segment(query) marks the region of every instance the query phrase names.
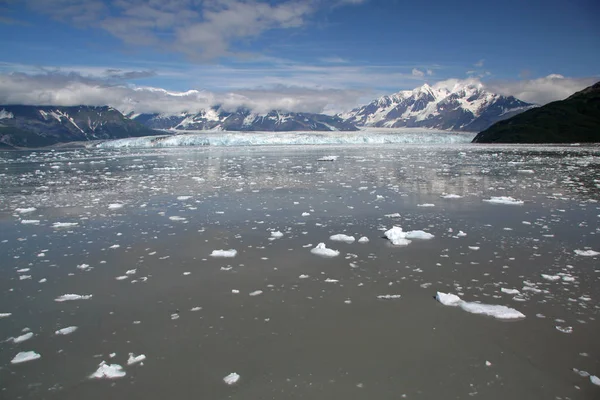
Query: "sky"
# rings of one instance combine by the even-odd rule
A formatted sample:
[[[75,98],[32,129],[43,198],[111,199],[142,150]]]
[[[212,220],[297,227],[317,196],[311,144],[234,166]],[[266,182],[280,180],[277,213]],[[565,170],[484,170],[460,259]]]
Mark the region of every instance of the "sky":
[[[381,95],[414,88],[423,84],[442,85],[448,82],[481,82],[489,90],[539,104],[561,99],[600,80],[600,3],[596,0],[461,1],[433,0],[426,1],[376,0],[0,0],[0,104],[67,105],[111,105],[123,111],[172,113],[219,104],[230,108],[245,106],[262,113],[274,108],[289,111],[337,113],[368,102]]]

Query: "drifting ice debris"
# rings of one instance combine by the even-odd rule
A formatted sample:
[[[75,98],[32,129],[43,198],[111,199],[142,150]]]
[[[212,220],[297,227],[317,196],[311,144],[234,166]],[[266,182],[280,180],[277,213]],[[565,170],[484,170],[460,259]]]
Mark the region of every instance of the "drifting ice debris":
[[[168,218],[172,221],[185,221],[186,219],[185,217],[175,216],[171,216]]]
[[[41,358],[41,355],[37,353],[34,351],[26,351],[24,352],[19,352],[11,361],[12,364],[17,364],[26,362],[34,360]]]
[[[335,161],[337,160],[339,156],[329,155],[331,156],[325,156],[318,159],[316,160],[319,161]]]
[[[436,299],[442,304],[446,306],[457,306],[470,313],[488,315],[500,319],[512,319],[525,318],[525,315],[514,309],[500,305],[493,305],[464,301],[456,295],[437,292]]]
[[[339,251],[327,248],[325,244],[323,243],[319,243],[315,248],[311,249],[311,253],[317,255],[324,257],[334,257],[339,255],[340,253]]]
[[[551,281],[556,281],[561,280],[561,276],[557,275],[553,275],[541,274],[541,277],[546,280]]]
[[[15,338],[13,338],[13,343],[18,344],[16,343],[21,343],[30,339],[35,335],[31,332],[29,332]]]
[[[600,378],[596,376],[590,376],[590,379],[591,383],[595,385],[600,386]]]
[[[377,298],[380,299],[387,299],[385,300],[397,299],[401,298],[401,295],[392,295],[389,294],[385,295],[378,295]]]
[[[210,256],[213,257],[231,258],[236,256],[237,254],[237,250],[233,249],[229,249],[231,250],[213,250]]]
[[[65,228],[69,228],[78,226],[78,223],[73,223],[55,222],[57,223],[53,223],[52,227],[56,229]]]
[[[0,313],[0,318],[4,318],[9,317],[13,314],[11,313]]]
[[[569,326],[564,327],[560,326],[555,326],[555,328],[559,331],[563,333],[569,334],[573,332],[573,328]]]
[[[22,221],[21,219],[21,224],[23,224],[38,225],[40,222],[40,220],[29,220],[23,219]]]
[[[511,295],[515,295],[520,294],[520,291],[516,289],[511,289],[501,288],[501,292]]]
[[[300,215],[304,217],[306,216],[310,216],[310,213],[306,212],[304,212]]]
[[[78,329],[78,327],[76,326],[68,326],[70,327],[63,328],[56,331],[55,332],[56,335],[67,335],[72,333]]]
[[[359,239],[358,238],[358,243],[368,243],[369,241],[368,237],[364,236]]]
[[[129,353],[129,357],[127,363],[127,365],[131,365],[139,363],[145,360],[146,358],[146,356],[142,354],[137,356],[134,355],[134,353]]]
[[[509,196],[502,196],[498,197],[492,197],[489,199],[485,199],[482,201],[488,202],[494,204],[518,205],[523,205],[525,201],[515,199]]]
[[[600,255],[600,252],[599,252],[592,250],[574,250],[575,254],[576,254],[580,256],[587,256],[591,257],[595,256]]]
[[[421,207],[433,207],[436,205],[434,204],[429,203],[425,203],[423,204],[419,204],[416,206]]]
[[[403,246],[407,245],[411,243],[411,241],[406,239],[406,232],[403,232],[402,228],[398,227],[393,227],[393,228],[385,232],[385,236],[391,241],[393,245],[399,246]]]
[[[232,385],[238,382],[240,378],[240,375],[234,372],[235,373],[232,373],[223,378],[223,380],[226,384],[231,385]]]
[[[177,200],[182,201],[184,201],[189,199],[193,196],[179,196],[178,195]]]
[[[28,207],[30,208],[17,208],[16,207],[15,212],[22,214],[31,213],[37,210],[37,209],[33,207]]]
[[[257,296],[262,294],[264,292],[261,290],[257,290],[255,291],[254,291],[248,294],[250,295],[248,296],[253,296],[251,297]]]
[[[464,197],[456,194],[444,194],[439,197],[446,199],[456,199]]]
[[[107,364],[104,360],[99,364],[99,368],[90,376],[90,378],[101,379],[112,379],[124,377],[126,374],[121,365],[115,364]]]
[[[406,232],[406,238],[409,239],[417,239],[426,240],[434,238],[434,235],[424,231],[420,230],[413,230],[415,231],[410,231]]]
[[[86,300],[92,297],[92,295],[85,295],[69,294],[65,294],[55,299],[56,302],[72,301],[77,300]]]
[[[279,231],[273,231],[275,232],[271,232],[271,237],[277,239],[283,237],[283,233]]]
[[[118,203],[112,203],[114,204],[109,204],[108,208],[111,210],[115,210],[120,209],[125,205]]]
[[[348,243],[352,243],[355,241],[355,237],[354,236],[350,236],[343,234],[337,234],[330,236],[330,238],[329,239],[333,241],[339,241]]]

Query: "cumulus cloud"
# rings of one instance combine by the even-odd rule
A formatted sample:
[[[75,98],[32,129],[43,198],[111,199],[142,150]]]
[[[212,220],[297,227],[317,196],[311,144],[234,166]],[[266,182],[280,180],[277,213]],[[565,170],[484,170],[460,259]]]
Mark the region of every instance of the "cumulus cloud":
[[[421,78],[421,76],[422,78],[425,74],[426,73],[416,68],[413,68],[412,70],[412,74],[413,76]]]
[[[259,88],[225,92],[216,92],[193,90],[184,92],[168,91],[160,88],[137,86],[123,83],[115,84],[107,80],[87,77],[72,72],[67,74],[51,72],[35,75],[22,73],[0,74],[0,104],[51,105],[109,105],[118,109],[124,113],[134,112],[141,113],[159,113],[172,114],[184,111],[195,111],[217,105],[226,110],[234,110],[242,106],[258,113],[265,113],[273,109],[288,111],[320,113],[325,112],[331,114],[350,109],[357,104],[357,99],[364,95],[364,91],[356,90],[307,88],[286,86],[277,86],[269,88]]]
[[[366,0],[338,0],[333,2],[325,0],[285,0],[277,3],[265,0],[53,0],[23,0],[33,12],[49,15],[57,20],[83,27],[92,27],[104,30],[127,44],[137,46],[152,46],[161,50],[180,52],[196,60],[205,60],[237,54],[235,48],[238,42],[258,37],[264,32],[274,29],[289,29],[303,27],[312,15],[324,7],[336,7],[358,5]]]

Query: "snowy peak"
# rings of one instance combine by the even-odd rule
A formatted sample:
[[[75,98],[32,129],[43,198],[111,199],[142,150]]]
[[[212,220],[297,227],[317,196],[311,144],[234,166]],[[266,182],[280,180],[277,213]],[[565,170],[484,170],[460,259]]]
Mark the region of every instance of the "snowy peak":
[[[464,131],[479,131],[485,129],[497,121],[510,117],[535,106],[521,101],[511,96],[507,97],[486,91],[484,85],[479,82],[456,82],[450,84],[442,83],[432,86],[425,84],[412,90],[401,91],[389,96],[383,96],[367,105],[353,110],[340,116],[347,122],[362,126],[388,127],[392,128],[403,127],[417,127]]]

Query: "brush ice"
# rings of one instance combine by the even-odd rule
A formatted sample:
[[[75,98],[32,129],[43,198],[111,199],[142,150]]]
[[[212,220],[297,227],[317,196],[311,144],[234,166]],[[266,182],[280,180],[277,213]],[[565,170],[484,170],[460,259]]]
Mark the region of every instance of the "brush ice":
[[[348,243],[352,243],[355,241],[355,237],[354,236],[350,236],[343,234],[337,234],[330,236],[330,238],[329,239],[333,241],[338,241]]]
[[[231,373],[225,377],[223,379],[224,382],[229,385],[232,385],[238,382],[240,378],[240,375],[234,372],[235,373]]]
[[[142,354],[137,356],[134,355],[134,353],[129,353],[129,357],[127,363],[127,365],[131,365],[139,363],[145,360],[146,358],[146,356]]]
[[[236,256],[237,254],[237,250],[233,249],[229,249],[231,250],[213,250],[211,254],[210,255],[211,257],[224,258],[232,258]]]
[[[112,379],[124,377],[126,374],[121,365],[115,364],[108,364],[103,360],[99,365],[98,369],[90,376],[90,378],[97,379]]]
[[[76,326],[70,326],[58,330],[56,331],[55,332],[56,335],[68,335],[76,331],[79,328]]]
[[[460,297],[453,294],[448,294],[441,292],[437,292],[436,299],[442,304],[446,306],[457,306],[470,313],[486,315],[499,319],[515,319],[524,318],[525,315],[514,309],[500,305],[493,305],[463,301]]]
[[[600,252],[599,252],[592,250],[574,250],[575,254],[579,255],[580,256],[586,256],[591,257],[595,256],[600,255]]]
[[[492,197],[489,199],[484,199],[483,201],[494,204],[516,205],[520,205],[524,204],[524,201],[515,199],[509,196],[501,196],[497,197]]]
[[[92,297],[92,295],[87,295],[69,294],[65,294],[55,299],[56,302],[74,301],[77,300],[86,300]]]
[[[15,338],[13,338],[13,342],[16,344],[21,343],[30,339],[35,335],[31,332],[29,332]]]
[[[17,364],[26,362],[34,360],[41,358],[41,355],[37,353],[34,351],[26,351],[24,352],[19,352],[11,361],[12,364]]]
[[[311,253],[317,255],[324,257],[334,257],[339,255],[340,253],[339,251],[327,248],[325,244],[326,243],[319,243],[315,248],[311,249]]]

